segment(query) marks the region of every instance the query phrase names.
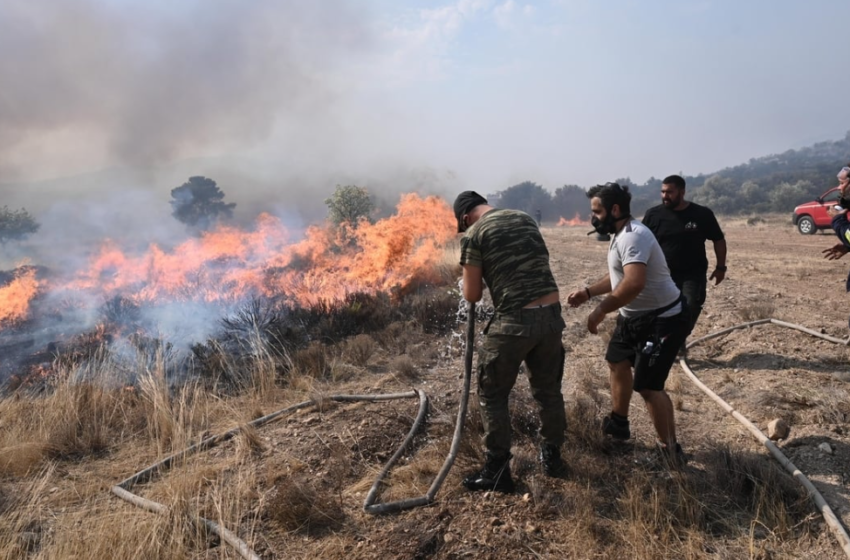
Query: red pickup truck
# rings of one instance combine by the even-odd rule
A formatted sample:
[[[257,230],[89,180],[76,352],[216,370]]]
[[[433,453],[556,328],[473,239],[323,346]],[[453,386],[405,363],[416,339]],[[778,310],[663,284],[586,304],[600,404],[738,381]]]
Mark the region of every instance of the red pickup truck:
[[[827,209],[831,206],[837,204],[840,197],[840,188],[834,187],[813,201],[804,203],[796,207],[793,214],[793,223],[797,226],[798,230],[801,234],[814,234],[820,229],[827,229],[831,227],[831,219],[827,213]]]

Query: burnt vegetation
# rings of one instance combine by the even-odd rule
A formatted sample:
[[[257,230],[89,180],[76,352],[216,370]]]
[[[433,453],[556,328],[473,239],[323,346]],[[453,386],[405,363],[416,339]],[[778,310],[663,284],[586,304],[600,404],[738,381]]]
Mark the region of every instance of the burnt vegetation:
[[[194,344],[191,349],[195,362],[193,370],[206,379],[237,387],[243,380],[234,375],[235,371],[244,372],[251,361],[256,360],[261,353],[276,364],[277,377],[284,377],[294,368],[310,371],[317,377],[326,378],[330,375],[330,363],[336,344],[345,349],[347,361],[364,367],[375,350],[376,340],[385,347],[397,349],[405,345],[402,330],[412,329],[427,335],[443,335],[457,326],[458,295],[444,289],[430,288],[395,301],[385,294],[358,293],[349,295],[341,302],[323,301],[311,306],[300,306],[287,299],[254,299],[235,313],[222,319],[219,334],[201,343]],[[409,375],[416,367],[405,362],[404,375]]]
[[[109,299],[100,307],[94,327],[74,333],[66,331],[76,318],[73,304],[64,307],[53,301],[48,305],[35,297],[30,318],[8,326],[0,334],[0,346],[4,351],[0,376],[6,391],[22,388],[41,391],[49,387],[44,381],[57,372],[66,372],[92,362],[121,357],[149,365],[161,359],[171,383],[182,383],[198,377],[219,388],[238,389],[250,385],[251,366],[259,361],[274,365],[276,379],[281,380],[310,353],[333,353],[330,349],[336,345],[347,344],[351,354],[349,361],[361,368],[375,350],[362,341],[345,342],[363,335],[371,335],[372,346],[396,349],[407,347],[402,331],[413,329],[426,335],[445,335],[458,325],[458,294],[449,289],[422,284],[405,294],[351,293],[341,301],[324,300],[306,307],[285,296],[275,298],[259,297],[253,298],[218,320],[212,337],[191,343],[188,352],[181,351],[170,341],[157,334],[141,305],[132,299],[119,296]],[[28,269],[4,273],[7,285]],[[323,366],[316,370],[320,377],[326,377],[329,369]],[[122,382],[133,385],[138,379],[129,374]]]

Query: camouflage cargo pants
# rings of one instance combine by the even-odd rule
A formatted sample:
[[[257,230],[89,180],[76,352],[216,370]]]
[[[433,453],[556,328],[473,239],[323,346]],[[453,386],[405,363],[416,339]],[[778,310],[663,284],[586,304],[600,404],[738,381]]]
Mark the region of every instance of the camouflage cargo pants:
[[[561,390],[565,353],[561,338],[565,323],[562,317],[560,303],[544,307],[520,310],[506,314],[498,314],[485,330],[485,337],[479,351],[477,371],[478,375],[478,394],[484,430],[484,444],[488,452],[500,456],[510,452],[512,434],[508,403],[510,393],[515,383],[521,363],[525,361],[531,392],[538,405],[541,423],[540,434],[544,443],[560,446],[564,441],[566,425],[564,402]]]

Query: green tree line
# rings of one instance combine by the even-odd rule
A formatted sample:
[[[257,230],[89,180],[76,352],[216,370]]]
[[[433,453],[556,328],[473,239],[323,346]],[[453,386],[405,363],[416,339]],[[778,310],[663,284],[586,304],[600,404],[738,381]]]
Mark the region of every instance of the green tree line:
[[[791,212],[796,205],[811,200],[837,185],[836,175],[842,167],[850,163],[850,131],[841,140],[821,142],[808,147],[768,156],[751,159],[746,163],[708,174],[689,175],[680,173],[687,181],[687,195],[689,199],[712,208],[718,214],[747,214],[763,212]],[[586,218],[588,212],[586,189],[576,185],[564,185],[553,192],[531,181],[526,181],[489,195],[489,202],[498,207],[522,210],[533,216],[539,209],[544,222],[557,221],[560,217],[571,218],[577,213]],[[652,177],[642,184],[636,184],[627,177],[612,180],[629,187],[633,195],[632,211],[638,216],[651,206],[660,203],[661,178]]]

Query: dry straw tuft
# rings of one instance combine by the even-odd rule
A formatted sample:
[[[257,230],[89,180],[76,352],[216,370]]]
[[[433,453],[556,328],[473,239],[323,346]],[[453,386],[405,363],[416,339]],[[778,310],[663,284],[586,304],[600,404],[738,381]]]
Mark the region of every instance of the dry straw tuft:
[[[365,367],[377,349],[377,345],[374,339],[370,336],[366,334],[361,334],[347,340],[344,346],[343,353],[344,357],[351,363],[361,367]]]
[[[326,529],[338,527],[345,518],[339,497],[320,487],[319,481],[309,480],[305,477],[297,475],[292,477],[286,477],[277,481],[275,493],[266,506],[265,516],[277,523],[287,531],[300,531],[312,533]]]
[[[405,380],[412,380],[417,376],[418,370],[413,360],[407,355],[401,355],[393,359],[390,365],[391,371],[396,375]]]

